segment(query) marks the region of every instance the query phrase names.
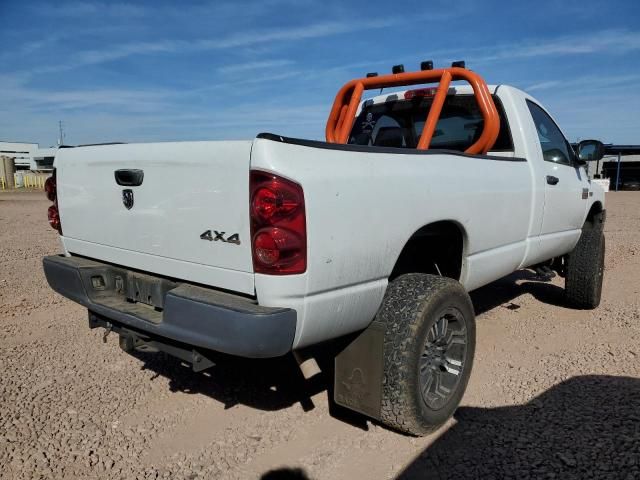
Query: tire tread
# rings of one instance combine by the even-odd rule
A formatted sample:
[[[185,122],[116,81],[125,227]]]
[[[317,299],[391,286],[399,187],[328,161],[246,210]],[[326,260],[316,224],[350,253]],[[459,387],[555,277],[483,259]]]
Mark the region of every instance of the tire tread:
[[[450,278],[425,274],[412,273],[400,276],[389,284],[377,319],[383,321],[386,325],[384,341],[384,374],[381,413],[382,422],[392,428],[413,435],[425,435],[436,430],[441,424],[426,424],[411,397],[415,387],[410,380],[412,376],[409,370],[412,364],[412,355],[415,355],[415,340],[418,336],[422,314],[430,306],[430,301],[440,295],[457,295],[467,302],[473,315],[473,308],[467,294],[458,282]],[[466,381],[460,387],[464,390]],[[473,317],[467,321],[474,322]]]
[[[567,257],[565,288],[565,295],[568,302],[571,306],[581,309],[594,309],[600,304],[603,275],[598,275],[602,264],[605,247],[605,239],[601,222],[592,227],[583,228],[581,236],[575,248]]]

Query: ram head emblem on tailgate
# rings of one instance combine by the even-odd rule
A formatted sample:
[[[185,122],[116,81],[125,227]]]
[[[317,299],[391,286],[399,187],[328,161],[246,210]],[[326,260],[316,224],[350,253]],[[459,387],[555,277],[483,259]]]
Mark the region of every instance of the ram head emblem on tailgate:
[[[129,210],[133,207],[134,203],[134,195],[132,190],[130,189],[124,189],[122,192],[122,200],[125,207]]]

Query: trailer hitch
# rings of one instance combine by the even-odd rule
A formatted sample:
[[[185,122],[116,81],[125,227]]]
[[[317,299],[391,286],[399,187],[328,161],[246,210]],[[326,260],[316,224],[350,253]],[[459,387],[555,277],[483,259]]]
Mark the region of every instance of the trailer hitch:
[[[108,335],[110,334],[112,330],[112,325],[108,323],[103,334],[102,341],[102,342],[106,344]]]
[[[131,329],[115,322],[110,321],[99,315],[89,311],[89,328],[95,328],[100,327],[105,328],[103,339],[106,343],[106,337],[113,331],[119,335],[119,345],[122,350],[130,354],[134,352],[164,352],[190,364],[194,372],[200,372],[216,364],[201,351],[197,350],[191,346],[176,342],[166,338],[147,335]]]

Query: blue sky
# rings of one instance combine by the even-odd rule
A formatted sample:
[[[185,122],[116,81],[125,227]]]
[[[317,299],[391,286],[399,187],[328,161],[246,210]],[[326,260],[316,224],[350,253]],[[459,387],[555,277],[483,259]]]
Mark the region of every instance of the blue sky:
[[[417,69],[421,60],[433,59],[438,67],[462,59],[491,83],[507,83],[529,91],[549,108],[571,140],[592,137],[615,143],[640,143],[640,4],[638,0],[612,1],[434,1],[410,2],[277,0],[190,2],[26,1],[0,0],[0,140],[38,141],[43,146],[56,144],[58,120],[64,121],[67,144],[115,141],[156,141],[226,139],[247,139],[262,131],[322,140],[326,118],[336,90],[346,81],[369,71],[387,72],[395,63],[404,63],[407,70]]]

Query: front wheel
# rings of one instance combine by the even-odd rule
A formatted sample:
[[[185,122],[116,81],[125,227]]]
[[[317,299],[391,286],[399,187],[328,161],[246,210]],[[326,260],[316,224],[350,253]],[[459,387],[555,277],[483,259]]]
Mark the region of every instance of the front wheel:
[[[574,250],[566,256],[566,266],[565,295],[568,303],[575,308],[584,309],[594,309],[600,304],[604,271],[605,247],[605,240],[602,223],[596,221],[594,225],[585,225],[580,238]]]
[[[459,282],[449,278],[425,274],[406,274],[397,278],[389,284],[383,303],[376,318],[385,324],[383,369],[384,373],[381,412],[381,421],[390,427],[417,436],[428,434],[440,427],[453,415],[461,400],[470,377],[475,349],[475,317],[472,303],[467,293]]]

